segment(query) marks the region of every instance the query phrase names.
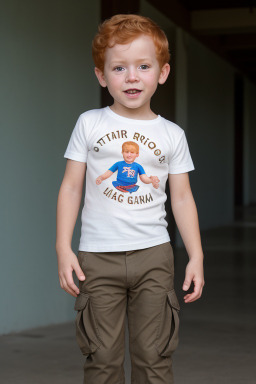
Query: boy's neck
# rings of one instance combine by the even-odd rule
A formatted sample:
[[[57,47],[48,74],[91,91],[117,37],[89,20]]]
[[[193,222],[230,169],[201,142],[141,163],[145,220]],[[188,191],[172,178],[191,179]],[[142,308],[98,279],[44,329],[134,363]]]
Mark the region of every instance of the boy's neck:
[[[127,108],[124,106],[118,106],[114,104],[109,107],[114,113],[115,113],[123,117],[124,117],[137,120],[152,120],[157,118],[158,116],[149,108],[148,108],[144,110],[138,109]]]

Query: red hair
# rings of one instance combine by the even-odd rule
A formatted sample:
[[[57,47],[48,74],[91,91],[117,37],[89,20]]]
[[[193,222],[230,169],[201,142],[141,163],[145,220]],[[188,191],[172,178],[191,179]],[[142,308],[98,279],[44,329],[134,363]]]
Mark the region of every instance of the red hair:
[[[124,142],[122,145],[122,152],[123,152],[127,149],[129,148],[127,147],[132,147],[134,148],[136,153],[138,154],[139,152],[139,145],[136,143],[132,141],[127,141],[129,142]]]
[[[112,47],[116,44],[127,44],[141,35],[146,35],[151,37],[154,43],[156,51],[156,55],[160,68],[166,63],[168,63],[170,59],[169,47],[167,37],[161,28],[154,22],[150,18],[133,14],[118,14],[120,15],[115,15],[109,19],[105,20],[99,27],[98,32],[94,38],[92,44],[92,54],[95,65],[98,68],[102,71],[104,70],[105,52],[108,47]]]

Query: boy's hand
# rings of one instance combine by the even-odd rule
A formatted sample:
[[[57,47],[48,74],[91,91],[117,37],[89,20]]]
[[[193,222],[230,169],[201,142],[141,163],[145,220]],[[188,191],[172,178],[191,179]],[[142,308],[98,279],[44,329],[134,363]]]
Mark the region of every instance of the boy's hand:
[[[72,274],[73,270],[74,270],[78,278],[78,279],[82,281],[86,279],[86,278],[78,262],[78,260],[75,254],[74,254],[71,249],[69,252],[63,253],[63,251],[60,255],[60,252],[57,253],[58,257],[58,271],[60,283],[61,288],[65,290],[68,293],[75,297],[79,294],[79,289],[74,282]]]
[[[158,177],[156,176],[150,176],[150,178],[152,182],[153,187],[157,189],[159,187],[159,183],[160,181]]]
[[[103,179],[102,176],[99,176],[96,180],[96,184],[98,185],[102,183]]]
[[[193,280],[194,285],[194,289],[193,292],[188,294],[184,296],[184,299],[185,303],[193,302],[194,301],[200,298],[202,294],[203,286],[205,285],[203,267],[203,263],[201,260],[197,260],[191,259],[188,263],[186,268],[185,279],[183,285],[183,290],[186,291],[188,290]]]

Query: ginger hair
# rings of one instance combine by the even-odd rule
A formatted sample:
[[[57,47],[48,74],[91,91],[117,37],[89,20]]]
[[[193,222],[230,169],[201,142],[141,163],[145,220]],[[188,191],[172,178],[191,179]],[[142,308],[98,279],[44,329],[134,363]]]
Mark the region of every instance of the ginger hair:
[[[116,44],[125,44],[129,43],[141,35],[145,35],[151,37],[154,43],[156,51],[156,55],[160,68],[162,68],[164,64],[169,62],[170,58],[168,39],[162,29],[153,21],[150,18],[133,14],[118,14],[106,20],[100,25],[99,24],[98,32],[94,38],[92,44],[92,54],[95,65],[98,68],[103,72],[104,71],[105,53],[106,49],[112,47]]]
[[[129,142],[124,142],[122,145],[122,152],[123,152],[129,147],[133,147],[138,155],[139,153],[139,145],[136,143],[132,141],[127,141]]]

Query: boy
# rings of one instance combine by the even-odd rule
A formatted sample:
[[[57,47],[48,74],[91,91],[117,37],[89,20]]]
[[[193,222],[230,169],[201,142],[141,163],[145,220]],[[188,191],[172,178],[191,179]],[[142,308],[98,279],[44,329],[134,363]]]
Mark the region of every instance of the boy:
[[[122,192],[136,192],[140,187],[136,185],[137,181],[137,176],[139,172],[141,182],[148,184],[152,183],[153,187],[157,189],[158,187],[159,179],[153,176],[149,177],[146,175],[144,170],[141,165],[134,161],[139,155],[139,145],[136,143],[131,141],[123,143],[122,148],[122,152],[124,160],[117,162],[111,167],[103,174],[99,176],[96,180],[96,184],[99,185],[104,180],[112,176],[115,171],[118,171],[117,176],[117,180],[112,182],[113,186],[117,189]]]
[[[68,159],[65,173],[59,194],[57,208],[57,233],[56,248],[58,259],[60,285],[67,292],[76,297],[75,309],[77,310],[76,325],[77,340],[83,354],[87,357],[84,367],[84,384],[124,384],[125,318],[126,312],[128,317],[130,354],[132,371],[131,384],[173,384],[172,362],[171,357],[178,344],[179,306],[173,283],[174,273],[172,248],[166,226],[164,204],[166,200],[165,187],[168,177],[170,187],[172,210],[189,256],[183,287],[185,291],[194,283],[194,291],[184,296],[185,303],[197,300],[201,296],[204,283],[203,268],[203,258],[196,206],[190,188],[188,172],[194,169],[184,132],[180,127],[155,114],[150,107],[150,100],[159,85],[166,81],[170,72],[168,42],[162,30],[150,19],[135,15],[116,15],[101,25],[93,41],[93,56],[96,68],[95,73],[101,86],[107,87],[114,100],[111,107],[88,111],[80,116],[74,129],[64,156]],[[142,183],[132,199],[123,194],[117,195],[112,190],[111,179],[99,184],[95,183],[97,176],[106,170],[106,158],[111,165],[119,161],[120,145],[127,141],[134,141],[140,145],[140,161],[150,173],[156,174],[159,180],[157,188],[149,189],[150,185]],[[72,235],[81,200],[85,169],[86,173],[86,188],[78,259],[71,249]],[[74,283],[72,276],[73,269],[79,280],[79,289]]]

